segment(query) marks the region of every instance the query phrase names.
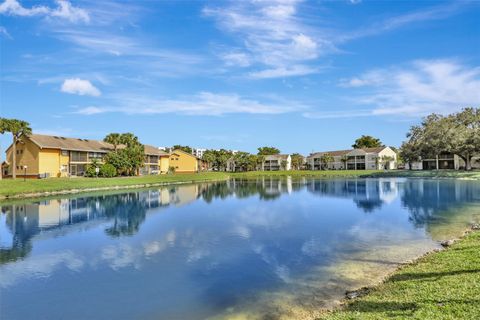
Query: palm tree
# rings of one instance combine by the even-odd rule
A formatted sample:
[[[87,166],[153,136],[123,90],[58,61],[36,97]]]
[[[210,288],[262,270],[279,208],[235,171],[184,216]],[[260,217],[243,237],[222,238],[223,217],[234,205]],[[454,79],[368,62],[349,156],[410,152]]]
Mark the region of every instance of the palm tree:
[[[381,159],[385,170],[387,168],[387,164],[388,164],[392,161],[394,161],[394,158],[390,156],[382,156],[382,158]]]
[[[14,119],[2,119],[1,124],[1,133],[7,132],[11,133],[13,138],[12,151],[12,178],[15,179],[16,177],[16,144],[20,137],[23,135],[27,136],[32,133],[32,130],[29,123],[25,121]]]
[[[348,156],[346,155],[344,155],[340,158],[342,159],[340,159],[344,166],[344,170],[348,170],[347,169]]]
[[[6,131],[6,119],[2,118],[0,118],[0,134],[2,134],[3,135]],[[2,179],[3,173],[3,167],[2,169],[0,165],[0,180]],[[0,151],[1,153],[1,149]]]
[[[114,151],[117,151],[117,148],[120,143],[121,145],[121,135],[118,133],[111,133],[107,135],[103,140],[105,142],[112,144],[114,148]]]
[[[323,153],[325,154],[322,154],[320,159],[322,164],[325,169],[328,169],[329,162],[330,163],[334,161],[334,160],[333,156],[328,153]]]

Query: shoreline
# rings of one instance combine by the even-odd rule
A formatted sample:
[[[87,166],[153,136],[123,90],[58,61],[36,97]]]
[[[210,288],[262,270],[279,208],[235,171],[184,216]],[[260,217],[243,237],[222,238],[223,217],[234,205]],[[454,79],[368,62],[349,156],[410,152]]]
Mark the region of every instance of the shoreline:
[[[28,180],[24,182],[21,178],[14,180],[8,179],[0,180],[0,202],[8,200],[36,198],[67,194],[77,194],[87,192],[92,192],[127,189],[134,189],[205,182],[214,182],[225,181],[232,178],[290,177],[297,178],[304,177],[308,178],[313,177],[321,179],[346,178],[398,178],[453,179],[475,181],[480,181],[480,172],[426,171],[381,171],[377,170],[373,171],[337,170],[323,171],[273,171],[269,172],[259,171],[233,173],[229,172],[206,172],[187,175],[150,176],[107,178],[53,178],[42,180]],[[9,191],[9,185],[19,190]],[[68,186],[62,187],[62,183]]]
[[[441,255],[457,255],[455,253],[465,249],[459,247],[466,246],[468,249],[470,241],[480,243],[480,225],[474,223],[465,229],[461,237],[441,242],[442,248],[438,248],[430,250],[419,256],[413,259],[402,262],[391,272],[387,274],[380,280],[370,285],[352,290],[346,290],[345,294],[338,307],[322,309],[320,311],[320,316],[314,319],[320,320],[341,319],[377,319],[390,317],[389,312],[398,311],[410,314],[399,317],[413,317],[412,313],[417,311],[421,308],[415,305],[418,299],[412,298],[410,302],[404,304],[401,308],[389,310],[388,308],[382,308],[381,302],[376,305],[369,300],[384,296],[390,299],[403,299],[402,292],[397,293],[391,287],[402,281],[409,281],[408,276],[414,274],[415,269],[421,269],[424,265],[438,262],[444,260]],[[454,276],[463,272],[467,274],[471,273],[473,274],[478,273],[478,278],[480,278],[480,270],[476,269],[471,270],[451,271],[443,276],[441,272],[426,272],[426,279],[431,274],[438,274],[438,278],[450,276]],[[428,315],[420,317],[423,319],[438,319],[438,315]],[[480,283],[478,284],[478,290],[470,293],[471,297],[480,295]],[[471,247],[478,252],[478,243],[474,243]],[[419,276],[412,276],[414,282],[423,278]],[[443,299],[438,299],[439,302],[433,303],[437,306],[441,306]],[[440,285],[443,290],[448,291],[451,287]],[[438,271],[436,268],[432,268],[427,271]],[[478,257],[474,257],[480,260],[480,253],[477,253]],[[480,265],[473,262],[473,267]],[[459,281],[455,279],[454,281],[457,285]],[[412,290],[412,285],[406,287]],[[385,312],[385,315],[380,315],[381,312]],[[464,260],[464,263],[472,262]],[[388,306],[385,302],[382,306]],[[418,290],[415,286],[413,290]],[[389,304],[394,306],[394,302]],[[413,283],[413,287],[417,284]],[[404,289],[401,285],[400,289]],[[473,314],[477,314],[475,310]]]

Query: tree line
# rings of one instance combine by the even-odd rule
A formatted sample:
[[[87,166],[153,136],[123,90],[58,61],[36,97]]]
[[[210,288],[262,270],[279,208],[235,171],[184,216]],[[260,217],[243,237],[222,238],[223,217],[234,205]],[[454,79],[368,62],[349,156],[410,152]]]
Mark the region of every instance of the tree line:
[[[474,108],[470,107],[449,115],[432,114],[424,118],[420,124],[412,126],[407,134],[407,139],[402,145],[400,149],[400,155],[404,162],[409,164],[410,170],[412,167],[412,163],[424,159],[435,159],[438,155],[447,154],[454,154],[461,158],[465,163],[465,170],[472,170],[472,157],[480,155],[480,108]]]

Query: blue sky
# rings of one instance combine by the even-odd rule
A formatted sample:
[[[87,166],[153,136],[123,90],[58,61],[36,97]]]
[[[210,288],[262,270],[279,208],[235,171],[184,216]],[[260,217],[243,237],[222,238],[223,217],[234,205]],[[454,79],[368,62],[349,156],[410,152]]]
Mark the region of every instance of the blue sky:
[[[451,113],[464,106],[480,106],[480,1],[308,1],[286,0],[224,1],[37,1],[7,0],[0,4],[1,78],[0,98],[1,116],[27,120],[36,133],[99,139],[111,132],[133,132],[145,143],[160,146],[179,144],[209,148],[227,148],[254,152],[258,146],[271,145],[279,147],[282,152],[302,152],[348,148],[360,134],[374,135],[388,145],[399,146],[409,127],[431,112]],[[1,137],[3,147],[8,145],[10,137]]]

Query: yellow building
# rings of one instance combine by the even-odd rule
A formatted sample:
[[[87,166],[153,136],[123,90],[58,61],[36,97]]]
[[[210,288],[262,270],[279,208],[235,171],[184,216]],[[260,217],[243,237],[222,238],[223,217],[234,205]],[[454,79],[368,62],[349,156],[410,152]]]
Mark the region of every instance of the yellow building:
[[[179,149],[175,149],[170,153],[169,164],[170,167],[174,168],[176,173],[194,173],[199,171],[200,167],[200,159],[191,154]]]
[[[144,145],[145,155],[144,165],[139,174],[145,175],[150,174],[163,174],[168,173],[169,165],[169,154],[153,146],[148,145]]]
[[[114,150],[113,145],[102,141],[33,134],[27,136],[21,137],[17,143],[16,150],[16,171],[18,177],[40,178],[55,177],[83,176],[89,164],[94,160],[102,163],[106,154]],[[169,155],[152,146],[145,146],[145,167],[141,170],[143,174],[154,174],[167,173],[169,166]],[[12,145],[6,151],[6,160],[2,165],[2,170],[5,177],[12,176]]]

